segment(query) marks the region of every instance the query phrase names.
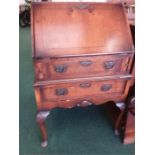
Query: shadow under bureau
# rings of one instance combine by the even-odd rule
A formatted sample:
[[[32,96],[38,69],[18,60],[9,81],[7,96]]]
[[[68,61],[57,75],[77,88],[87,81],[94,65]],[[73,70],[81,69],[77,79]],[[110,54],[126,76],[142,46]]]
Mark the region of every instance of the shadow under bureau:
[[[42,141],[41,145],[44,147],[48,145],[47,138],[47,134],[45,125],[45,121],[51,110],[56,107],[67,108],[71,108],[77,106],[82,107],[94,104],[95,105],[103,104],[109,101],[120,102],[125,102],[129,89],[133,82],[134,77],[133,72],[133,65],[134,51],[132,39],[127,19],[125,14],[123,4],[99,3],[81,3],[77,2],[71,3],[41,2],[32,2],[31,22],[33,54],[33,58],[35,73],[34,89],[38,113],[36,117],[38,123],[41,130],[42,137]]]

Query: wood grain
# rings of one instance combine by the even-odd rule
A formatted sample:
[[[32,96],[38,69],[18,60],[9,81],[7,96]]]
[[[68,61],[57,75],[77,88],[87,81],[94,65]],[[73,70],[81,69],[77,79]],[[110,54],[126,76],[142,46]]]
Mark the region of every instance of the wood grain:
[[[31,19],[32,41],[33,55],[32,53],[35,74],[34,89],[38,113],[37,116],[37,121],[41,130],[42,136],[42,145],[43,147],[47,146],[47,134],[45,124],[46,115],[42,115],[56,107],[67,108],[71,108],[76,106],[81,107],[89,106],[93,104],[95,105],[104,104],[109,101],[120,102],[125,102],[129,89],[133,83],[134,77],[134,48],[128,21],[122,4],[104,3],[81,3],[77,2],[73,3],[62,3],[50,2],[34,3],[33,1],[32,6]]]

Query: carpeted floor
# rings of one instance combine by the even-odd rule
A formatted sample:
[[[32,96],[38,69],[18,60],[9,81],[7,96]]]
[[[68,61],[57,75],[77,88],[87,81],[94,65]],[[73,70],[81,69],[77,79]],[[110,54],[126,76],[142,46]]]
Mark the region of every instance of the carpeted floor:
[[[115,136],[112,127],[110,123],[104,114],[104,110],[103,106],[93,106],[85,108],[61,109],[54,109],[51,113],[47,120],[47,126],[49,138],[49,144],[47,148],[40,148],[40,141],[41,139],[39,130],[35,120],[36,108],[33,90],[32,86],[34,77],[33,71],[33,67],[31,55],[31,39],[30,28],[20,28],[19,31],[20,35],[19,38],[20,49],[19,47],[20,67],[20,99],[19,97],[20,105],[20,155],[134,155],[134,144],[127,145],[123,145],[119,137]]]

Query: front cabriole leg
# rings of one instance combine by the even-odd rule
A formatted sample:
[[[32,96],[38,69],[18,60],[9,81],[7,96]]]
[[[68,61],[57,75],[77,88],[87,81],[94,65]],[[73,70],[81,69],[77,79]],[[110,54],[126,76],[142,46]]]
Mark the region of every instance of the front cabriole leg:
[[[50,111],[39,111],[36,116],[36,120],[38,124],[41,131],[42,139],[41,145],[42,147],[46,147],[48,145],[47,136],[47,132],[45,124],[46,119],[50,113]]]

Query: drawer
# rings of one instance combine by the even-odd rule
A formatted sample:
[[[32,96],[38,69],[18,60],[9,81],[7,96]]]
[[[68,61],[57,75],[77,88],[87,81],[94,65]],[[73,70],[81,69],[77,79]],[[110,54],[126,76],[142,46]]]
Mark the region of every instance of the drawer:
[[[133,55],[132,53],[130,54],[126,54],[106,55],[89,56],[69,57],[61,58],[41,59],[34,59],[35,70],[36,80],[48,80],[63,79],[80,78],[84,77],[103,76],[120,75],[127,74],[130,72],[130,68],[132,60]]]
[[[94,80],[85,80],[68,82],[64,83],[66,82],[59,83],[59,82],[50,84],[36,85],[35,84],[35,89],[38,89],[39,91],[41,103],[45,106],[44,104],[50,104],[50,106],[59,107],[61,104],[61,108],[62,107],[70,106],[71,107],[78,102],[82,102],[84,100],[92,102],[97,102],[96,99],[99,99],[101,103],[104,99],[110,100],[114,97],[120,96],[124,94],[125,89],[127,81],[127,79],[117,79],[105,80],[97,79],[99,80],[92,79]],[[38,96],[37,93],[36,96]]]

